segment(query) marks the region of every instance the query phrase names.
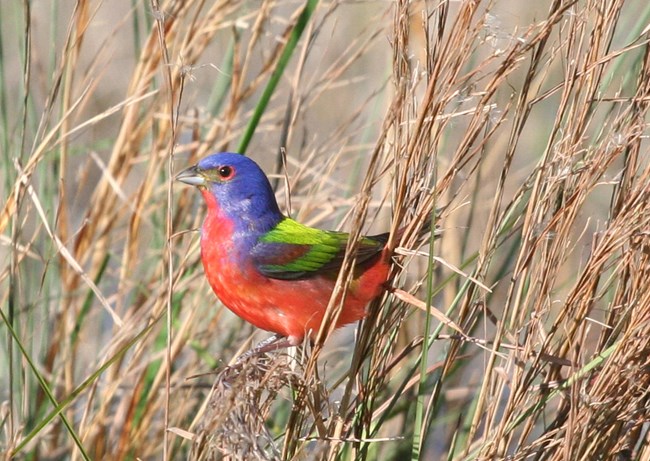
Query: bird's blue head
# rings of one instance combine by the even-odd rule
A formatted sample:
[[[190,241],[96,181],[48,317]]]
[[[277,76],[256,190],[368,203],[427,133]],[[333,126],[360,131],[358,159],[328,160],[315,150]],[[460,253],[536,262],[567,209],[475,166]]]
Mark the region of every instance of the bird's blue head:
[[[238,231],[259,233],[268,231],[276,225],[283,217],[280,211],[271,186],[266,176],[259,166],[252,160],[243,155],[234,153],[217,153],[205,157],[195,165],[184,170],[177,175],[176,179],[187,184],[196,186],[205,193],[209,193],[216,201],[220,211],[234,223]]]

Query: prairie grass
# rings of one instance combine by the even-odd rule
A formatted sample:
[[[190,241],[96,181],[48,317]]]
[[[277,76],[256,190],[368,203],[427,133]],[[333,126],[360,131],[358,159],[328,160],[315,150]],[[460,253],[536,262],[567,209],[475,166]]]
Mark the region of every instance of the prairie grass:
[[[650,98],[649,5],[639,0],[317,2],[241,1],[25,2],[7,0],[0,9],[0,197],[0,455],[7,460],[99,459],[540,460],[650,460],[648,425],[650,409],[650,164],[647,121]],[[199,258],[198,233],[204,211],[196,191],[173,184],[174,173],[212,151],[241,151],[260,163],[273,179],[280,205],[296,219],[313,226],[348,230],[354,235],[391,230],[395,258],[390,291],[371,305],[365,321],[333,333],[337,304],[333,303],[316,343],[247,360],[239,370],[226,366],[253,343],[267,337],[222,308],[206,284]],[[434,217],[443,237],[421,241],[420,230]],[[344,291],[355,251],[351,244],[337,287]]]

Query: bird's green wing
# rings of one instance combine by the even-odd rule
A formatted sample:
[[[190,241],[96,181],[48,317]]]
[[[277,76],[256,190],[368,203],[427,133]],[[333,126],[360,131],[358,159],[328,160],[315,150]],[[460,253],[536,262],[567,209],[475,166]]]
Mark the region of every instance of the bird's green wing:
[[[320,274],[337,272],[340,268],[345,255],[345,251],[349,237],[347,233],[320,230],[305,226],[289,218],[285,218],[277,224],[275,228],[263,235],[251,251],[252,258],[257,269],[265,276],[278,279],[293,280],[309,278]],[[362,264],[381,252],[387,239],[387,234],[373,237],[364,237],[360,240],[356,257],[357,265]]]

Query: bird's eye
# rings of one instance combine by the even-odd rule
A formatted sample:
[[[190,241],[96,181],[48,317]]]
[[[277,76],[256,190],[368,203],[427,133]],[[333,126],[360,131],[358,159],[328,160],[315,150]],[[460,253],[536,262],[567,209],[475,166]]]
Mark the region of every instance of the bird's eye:
[[[220,166],[217,171],[219,176],[222,180],[227,180],[231,179],[234,175],[234,170],[235,169],[230,166]]]

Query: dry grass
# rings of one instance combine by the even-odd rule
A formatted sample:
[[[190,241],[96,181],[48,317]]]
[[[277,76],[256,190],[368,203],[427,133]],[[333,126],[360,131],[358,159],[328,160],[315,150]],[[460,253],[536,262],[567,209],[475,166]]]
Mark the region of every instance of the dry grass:
[[[0,229],[0,453],[7,459],[399,459],[620,460],[649,458],[647,422],[650,418],[650,160],[647,122],[650,97],[649,7],[641,0],[516,2],[492,1],[358,3],[199,1],[117,4],[82,0],[73,5],[54,1],[49,11],[30,9],[30,2],[12,1],[0,14],[0,130],[2,150]],[[392,291],[371,306],[369,316],[357,327],[332,334],[327,322],[313,348],[248,360],[241,369],[224,366],[263,335],[219,306],[203,279],[196,234],[203,212],[194,190],[172,187],[173,173],[208,152],[243,149],[278,180],[278,199],[298,220],[324,228],[343,228],[355,234],[408,227],[397,242]],[[439,207],[443,238],[420,245],[417,232]],[[355,248],[351,247],[338,284],[344,291]],[[279,156],[286,146],[286,168]]]

